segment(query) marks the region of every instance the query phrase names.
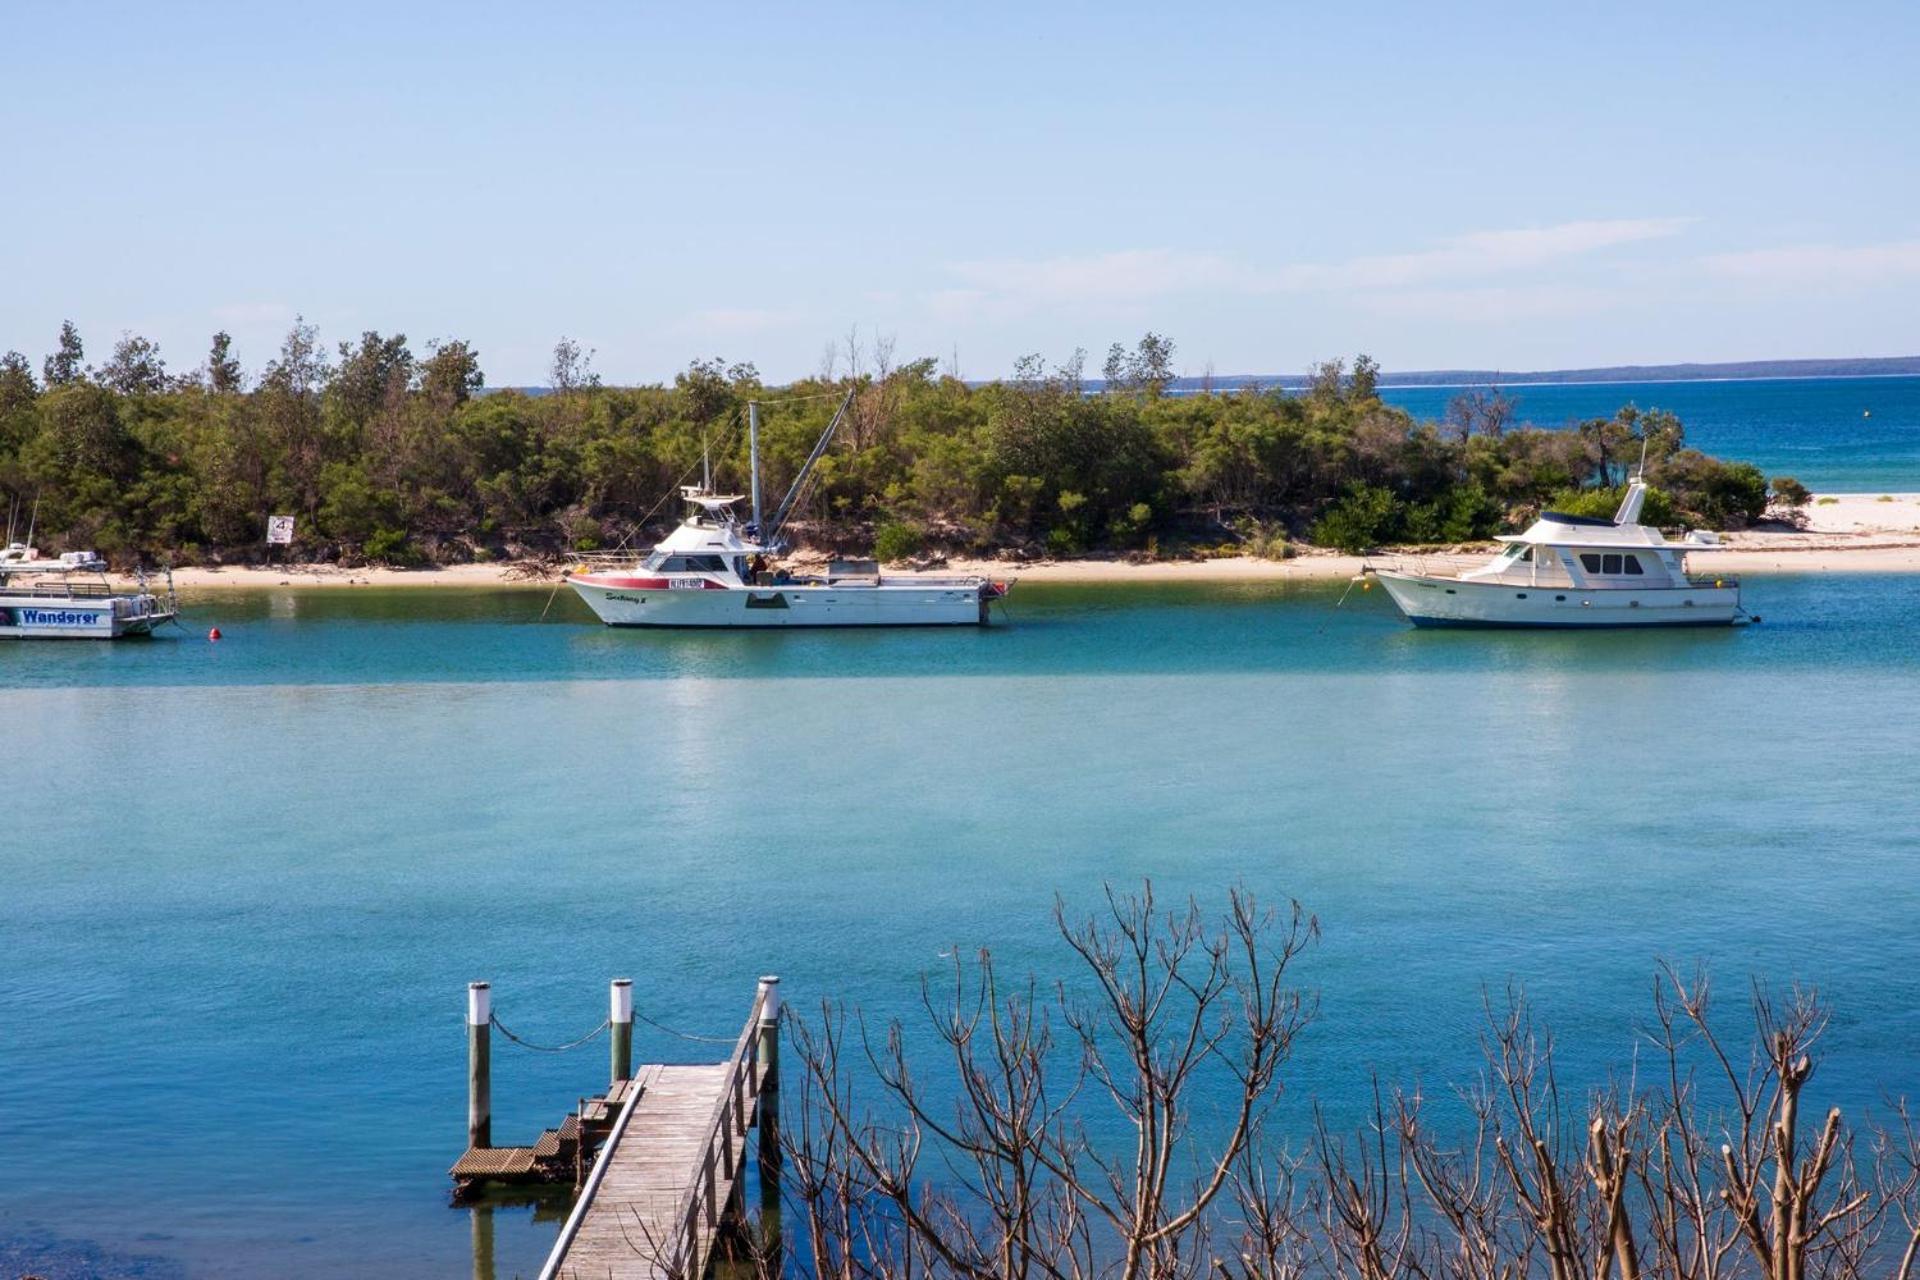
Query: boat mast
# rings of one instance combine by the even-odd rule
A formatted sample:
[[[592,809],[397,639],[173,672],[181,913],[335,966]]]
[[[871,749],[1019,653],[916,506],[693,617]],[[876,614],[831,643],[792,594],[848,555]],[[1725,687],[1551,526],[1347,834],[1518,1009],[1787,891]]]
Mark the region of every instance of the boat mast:
[[[758,441],[758,401],[749,401],[748,409],[751,488],[751,500],[753,527],[756,539],[761,538],[762,512],[761,487]]]

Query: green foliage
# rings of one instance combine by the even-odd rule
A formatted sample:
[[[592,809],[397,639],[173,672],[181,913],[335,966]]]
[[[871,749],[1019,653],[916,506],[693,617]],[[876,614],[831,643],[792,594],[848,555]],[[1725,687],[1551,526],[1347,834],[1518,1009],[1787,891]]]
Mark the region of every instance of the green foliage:
[[[1548,509],[1570,515],[1593,518],[1612,519],[1618,511],[1627,491],[1625,486],[1582,490],[1564,489],[1551,494],[1545,505]],[[1678,527],[1686,521],[1678,512],[1670,495],[1659,487],[1649,486],[1643,503],[1640,522],[1646,525],[1669,529]]]
[[[895,563],[909,559],[920,553],[923,543],[923,534],[917,526],[901,521],[891,520],[881,524],[876,531],[874,542],[874,555],[877,560],[886,563]]]
[[[973,550],[1071,555],[1094,549],[1219,542],[1222,527],[1240,531],[1227,553],[1285,554],[1304,532],[1323,545],[1357,549],[1399,541],[1457,542],[1486,537],[1549,502],[1611,515],[1620,481],[1642,459],[1663,497],[1648,505],[1655,522],[1736,523],[1764,511],[1768,486],[1755,470],[1688,451],[1672,416],[1633,408],[1569,431],[1515,426],[1497,404],[1444,426],[1420,423],[1379,401],[1374,361],[1326,362],[1300,394],[1247,388],[1185,397],[1161,394],[1173,374],[1173,344],[1153,333],[1115,355],[1109,394],[1087,394],[1082,352],[1055,366],[1028,356],[1008,381],[969,386],[922,359],[851,379],[807,380],[769,392],[751,364],[697,360],[667,386],[603,387],[591,370],[591,353],[564,339],[554,352],[554,394],[488,393],[477,353],[458,339],[429,343],[418,358],[404,336],[368,331],[351,344],[324,344],[314,327],[298,320],[250,389],[225,335],[216,335],[205,364],[187,379],[169,379],[152,344],[128,335],[100,374],[85,370],[79,336],[68,326],[40,381],[23,356],[0,356],[0,486],[9,500],[41,500],[40,537],[49,549],[93,542],[109,552],[161,557],[193,546],[229,556],[259,553],[267,515],[299,515],[300,554],[347,561],[469,554],[478,543],[502,557],[641,541],[681,513],[667,497],[711,448],[716,484],[746,489],[745,401],[759,400],[764,493],[784,495],[846,391],[855,393],[839,432],[790,517],[790,534],[841,544],[874,526],[882,556],[912,555],[930,542]]]
[[[62,323],[56,351],[47,357],[43,366],[44,380],[49,387],[65,387],[78,381],[85,375],[83,343],[73,323],[69,320]]]
[[[1404,509],[1392,492],[1379,486],[1360,484],[1353,486],[1321,516],[1312,528],[1312,538],[1315,543],[1353,554],[1363,553],[1396,539],[1404,517]]]
[[[370,562],[398,567],[411,567],[420,564],[423,559],[405,531],[382,527],[376,529],[366,540],[363,550],[364,557]]]
[[[1809,504],[1813,496],[1806,486],[1793,477],[1779,476],[1772,479],[1770,486],[1772,500],[1788,510],[1797,510]]]

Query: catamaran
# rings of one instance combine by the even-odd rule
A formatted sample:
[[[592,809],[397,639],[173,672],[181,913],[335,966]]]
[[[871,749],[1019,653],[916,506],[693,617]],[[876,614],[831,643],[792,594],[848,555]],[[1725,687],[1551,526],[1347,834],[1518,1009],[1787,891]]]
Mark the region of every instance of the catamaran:
[[[111,639],[150,634],[156,627],[177,617],[177,604],[170,583],[164,599],[147,588],[143,574],[136,592],[116,592],[107,576],[107,563],[93,551],[76,551],[44,559],[29,544],[12,542],[0,554],[0,638],[49,639]]]
[[[1647,492],[1643,480],[1636,474],[1612,520],[1547,511],[1522,534],[1501,536],[1504,549],[1489,561],[1463,573],[1449,574],[1414,568],[1363,568],[1360,580],[1378,579],[1410,622],[1423,627],[1576,628],[1725,625],[1744,619],[1738,580],[1725,575],[1698,576],[1687,572],[1686,555],[1725,549],[1714,532],[1688,531],[1678,543],[1667,542],[1660,530],[1638,523]]]
[[[826,428],[770,522],[763,523],[758,453],[758,403],[748,404],[751,495],[717,493],[712,488],[710,467],[703,484],[681,486],[681,495],[693,510],[644,559],[583,568],[569,573],[569,584],[602,621],[611,626],[737,628],[833,626],[988,625],[990,605],[1006,595],[1011,586],[977,576],[884,577],[874,561],[834,561],[823,575],[796,575],[770,565],[788,549],[780,534],[808,478],[827,447],[852,398],[850,393]],[[734,507],[750,499],[752,519],[744,526],[735,519]]]

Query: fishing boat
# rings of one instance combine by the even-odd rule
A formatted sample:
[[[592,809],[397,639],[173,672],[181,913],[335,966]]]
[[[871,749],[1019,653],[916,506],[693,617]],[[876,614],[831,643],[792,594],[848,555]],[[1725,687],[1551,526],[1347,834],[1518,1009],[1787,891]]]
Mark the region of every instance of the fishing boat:
[[[170,583],[164,598],[149,590],[143,574],[133,592],[116,591],[108,578],[106,561],[92,551],[67,552],[56,558],[43,558],[29,544],[13,542],[0,552],[0,638],[41,639],[114,639],[151,634],[156,627],[177,617],[178,607]]]
[[[681,486],[681,496],[691,509],[680,525],[638,561],[617,557],[570,572],[568,582],[598,618],[612,627],[742,628],[988,625],[992,603],[1006,596],[1010,586],[978,576],[884,576],[874,561],[834,561],[823,574],[794,574],[776,564],[787,549],[780,532],[852,400],[849,393],[823,433],[771,520],[763,524],[758,455],[758,403],[748,405],[751,495],[717,493],[713,490],[710,464],[703,484]],[[742,525],[734,511],[743,500],[751,503],[751,521]]]
[[[1703,576],[1687,572],[1687,555],[1724,549],[1716,533],[1689,530],[1679,542],[1667,542],[1660,530],[1638,523],[1647,492],[1643,480],[1636,474],[1612,520],[1547,511],[1522,534],[1502,536],[1503,549],[1489,561],[1459,573],[1414,567],[1363,567],[1360,582],[1379,581],[1410,622],[1423,627],[1534,628],[1588,628],[1726,625],[1751,618],[1742,610],[1738,579],[1720,574]]]

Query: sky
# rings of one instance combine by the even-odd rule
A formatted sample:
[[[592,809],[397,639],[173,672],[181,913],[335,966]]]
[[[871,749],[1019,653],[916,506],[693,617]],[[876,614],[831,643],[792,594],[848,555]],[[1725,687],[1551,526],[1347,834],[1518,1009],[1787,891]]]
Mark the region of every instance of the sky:
[[[1173,339],[1182,373],[1283,373],[1364,351],[1391,369],[1539,369],[1629,362],[1920,354],[1920,6],[1903,3],[1026,5],[709,4],[55,5],[8,0],[0,27],[0,346],[40,359],[72,318],[97,363],[126,332],[155,339],[176,373],[202,363],[212,331],[230,331],[243,364],[257,371],[300,315],[332,343],[371,330],[475,344],[490,385],[544,384],[556,340],[577,339],[608,382],[665,380],[695,357],[746,360],[781,382],[889,345],[896,361],[933,356],[971,379],[1001,376],[1030,351],[1056,362],[1155,330]]]

